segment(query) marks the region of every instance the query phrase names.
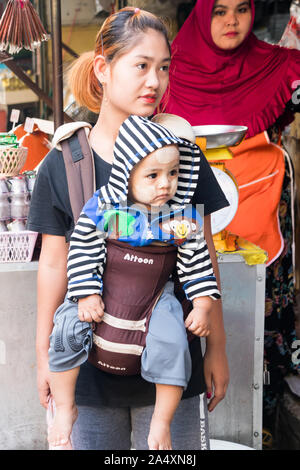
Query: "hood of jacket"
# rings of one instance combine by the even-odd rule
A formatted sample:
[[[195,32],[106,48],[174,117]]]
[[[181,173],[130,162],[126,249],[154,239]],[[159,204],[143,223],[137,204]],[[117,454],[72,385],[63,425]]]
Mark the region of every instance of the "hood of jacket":
[[[199,147],[195,144],[176,136],[169,130],[165,127],[146,118],[138,116],[130,115],[123,123],[120,128],[114,147],[114,159],[111,173],[109,181],[107,185],[100,188],[98,195],[100,205],[105,204],[115,204],[127,201],[128,193],[128,183],[132,170],[136,164],[153,152],[167,145],[178,145],[180,155],[178,185],[176,194],[168,203],[175,206],[188,204],[191,200],[197,185],[200,167],[201,151]]]

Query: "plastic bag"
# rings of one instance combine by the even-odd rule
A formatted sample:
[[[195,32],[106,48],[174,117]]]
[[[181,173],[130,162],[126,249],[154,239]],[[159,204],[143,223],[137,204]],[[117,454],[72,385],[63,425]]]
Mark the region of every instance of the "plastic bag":
[[[291,17],[289,22],[286,28],[280,41],[279,40],[279,45],[283,47],[292,48],[300,50],[300,3],[298,0],[292,2],[290,9],[290,13]]]

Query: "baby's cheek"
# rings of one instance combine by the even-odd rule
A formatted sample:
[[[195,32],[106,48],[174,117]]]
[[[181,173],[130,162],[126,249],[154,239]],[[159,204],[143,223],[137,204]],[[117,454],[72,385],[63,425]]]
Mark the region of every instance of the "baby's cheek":
[[[149,190],[147,186],[148,185],[144,185],[140,187],[139,190],[140,195],[145,196],[147,195]]]
[[[177,189],[178,181],[177,179],[173,181],[172,186],[172,193],[175,194]]]

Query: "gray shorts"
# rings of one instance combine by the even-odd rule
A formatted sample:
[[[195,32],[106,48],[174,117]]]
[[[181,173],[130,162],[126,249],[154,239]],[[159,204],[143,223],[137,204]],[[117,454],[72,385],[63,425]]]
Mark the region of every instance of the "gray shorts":
[[[71,301],[66,298],[63,304],[56,310],[54,317],[54,326],[50,338],[50,346],[48,351],[49,359],[49,369],[53,372],[60,372],[72,369],[81,365],[87,360],[89,352],[92,346],[92,328],[91,323],[80,321],[78,317],[78,307],[77,303]]]
[[[146,340],[146,345],[141,358],[141,374],[144,379],[150,382],[181,386],[185,389],[191,376],[191,360],[181,305],[174,295],[174,286],[172,282],[167,282],[163,292],[152,313]],[[66,299],[65,301],[57,310],[54,317],[54,327],[50,337],[49,360],[49,367],[52,372],[59,372],[77,367],[87,360],[89,352],[92,346],[92,329],[90,323],[80,321],[78,317],[78,304]]]
[[[149,325],[148,333],[146,339],[146,346],[142,354],[141,363],[141,374],[143,378],[149,382],[181,386],[185,389],[190,379],[192,370],[191,359],[181,304],[174,295],[174,283],[168,282],[165,287],[163,292],[152,313]]]
[[[75,450],[148,450],[147,439],[153,410],[153,406],[122,408],[86,406],[78,406],[78,418],[73,427],[71,441]],[[206,393],[197,396],[181,400],[171,424],[172,450],[210,450],[207,405]]]

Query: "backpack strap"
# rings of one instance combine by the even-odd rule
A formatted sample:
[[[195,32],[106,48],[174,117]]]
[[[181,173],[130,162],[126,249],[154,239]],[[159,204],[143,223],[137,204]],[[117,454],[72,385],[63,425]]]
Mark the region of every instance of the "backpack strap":
[[[69,195],[72,210],[74,219],[74,223],[76,223],[84,205],[93,195],[95,188],[94,161],[92,152],[84,128],[80,128],[69,138],[61,142],[61,145],[66,171]]]

